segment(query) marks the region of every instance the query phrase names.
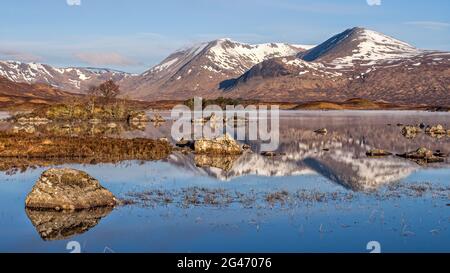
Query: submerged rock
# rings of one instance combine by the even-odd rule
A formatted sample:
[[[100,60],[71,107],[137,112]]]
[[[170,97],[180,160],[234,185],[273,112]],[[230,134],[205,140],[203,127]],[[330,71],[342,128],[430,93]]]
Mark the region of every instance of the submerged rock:
[[[211,116],[206,118],[207,120],[208,121],[212,123],[222,122],[224,121],[223,117],[220,117],[218,116],[214,113],[212,113]]]
[[[225,122],[227,120],[220,116],[218,116],[214,113],[213,113],[208,117],[202,117],[191,119],[191,123],[197,124],[201,124],[203,125],[209,122],[213,124],[221,122]]]
[[[243,144],[242,147],[243,150],[250,150],[251,148],[251,146],[247,144]]]
[[[178,141],[177,141],[175,145],[178,147],[183,148],[189,148],[194,149],[194,141],[190,140],[187,140],[183,138]]]
[[[158,141],[163,142],[169,143],[169,139],[166,137],[162,137],[158,139]]]
[[[147,129],[148,122],[131,122],[133,123],[129,123],[129,128],[131,128],[133,130],[145,131],[146,127]]]
[[[225,134],[224,136],[213,139],[207,139],[205,138],[195,141],[194,148],[196,153],[201,154],[224,154],[233,155],[242,154],[242,149],[238,142],[233,139],[229,134]]]
[[[264,151],[266,152],[261,152],[261,155],[267,157],[275,157],[277,154],[275,152],[269,151]]]
[[[127,119],[127,120],[129,124],[138,123],[149,122],[149,118],[148,117],[144,111],[139,111],[141,112],[134,112],[129,115]]]
[[[107,128],[114,129],[118,127],[118,125],[116,123],[112,122],[107,124]]]
[[[89,120],[88,123],[93,124],[100,124],[102,121],[99,119],[97,118],[93,118]]]
[[[163,123],[167,121],[161,116],[162,115],[156,113],[150,120],[151,122],[156,123]]]
[[[427,148],[422,147],[414,151],[409,152],[402,154],[397,155],[404,158],[405,158],[414,160],[419,163],[432,163],[443,162],[445,158],[441,156],[437,156],[433,151],[427,149]]]
[[[41,237],[44,241],[59,240],[64,240],[76,235],[81,234],[87,231],[98,224],[100,220],[108,215],[112,211],[113,207],[100,207],[92,209],[76,211],[61,211],[26,209],[26,214]]]
[[[325,135],[329,132],[328,131],[326,128],[323,128],[313,131],[317,134]]]
[[[448,154],[446,154],[443,152],[440,151],[442,150],[437,150],[432,154],[435,156],[440,157],[444,157],[442,158],[448,157]]]
[[[209,120],[207,118],[201,117],[202,118],[192,119],[191,118],[191,123],[198,124],[202,124],[202,125],[208,122]]]
[[[99,181],[84,172],[73,169],[49,169],[43,173],[34,186],[32,190],[28,195],[25,202],[27,208],[49,210],[74,210],[87,209],[99,207],[112,207],[116,205],[117,200],[112,193],[100,185]]]
[[[381,149],[374,149],[370,150],[365,154],[370,157],[373,157],[388,156],[393,154],[389,152]]]
[[[432,136],[437,135],[443,135],[447,134],[447,132],[445,128],[440,124],[439,124],[435,126],[428,126],[425,130],[426,133]]]
[[[417,134],[423,131],[418,127],[410,125],[406,125],[408,126],[404,126],[402,130],[402,135],[405,137],[410,139],[416,137]]]
[[[246,117],[242,117],[237,115],[234,115],[234,116],[225,120],[227,122],[247,122],[250,120]]]

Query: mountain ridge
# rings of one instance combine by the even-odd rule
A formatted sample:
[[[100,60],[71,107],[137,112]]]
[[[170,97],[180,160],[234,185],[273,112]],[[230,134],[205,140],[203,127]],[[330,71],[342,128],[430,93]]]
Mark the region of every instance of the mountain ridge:
[[[89,68],[55,68],[42,64],[25,64],[18,62],[9,62],[9,70],[4,68],[6,62],[0,62],[0,75],[19,82],[24,81],[29,83],[42,82],[70,92],[81,93],[90,86],[113,78],[121,87],[124,97],[146,101],[183,100],[198,96],[208,98],[227,97],[270,101],[303,102],[331,100],[339,102],[357,97],[372,100],[397,103],[450,105],[450,52],[445,52],[419,49],[404,42],[375,31],[355,26],[337,34],[316,46],[299,45],[282,43],[269,43],[252,45],[238,42],[225,38],[199,44],[177,50],[155,66],[140,74],[134,75],[109,69]]]
[[[83,93],[92,85],[98,84],[109,79],[120,81],[125,78],[131,76],[130,74],[112,69],[104,68],[82,67],[72,67],[60,68],[49,65],[34,62],[0,61],[0,75],[10,80],[15,82],[32,84],[39,83],[47,84],[57,88],[65,90],[74,93]]]
[[[172,99],[184,95],[188,89],[194,91],[196,95],[210,96],[215,94],[219,95],[218,86],[221,81],[238,76],[243,73],[254,65],[264,60],[274,57],[294,55],[307,49],[284,43],[269,43],[252,45],[250,44],[240,43],[227,38],[225,38],[199,44],[192,47],[179,50],[170,55],[159,64],[135,78],[131,79],[127,82],[124,82],[125,89],[133,89],[129,93],[132,97],[146,99],[156,96],[160,98]]]
[[[265,61],[254,66],[238,78],[231,80],[224,90],[227,97],[240,98],[262,98],[268,101],[316,101],[320,100],[343,101],[356,97],[379,101],[407,104],[419,104],[450,105],[450,53],[446,52],[421,50],[396,39],[374,31],[361,28],[352,28],[334,36],[315,47],[294,57],[284,58],[275,58]]]

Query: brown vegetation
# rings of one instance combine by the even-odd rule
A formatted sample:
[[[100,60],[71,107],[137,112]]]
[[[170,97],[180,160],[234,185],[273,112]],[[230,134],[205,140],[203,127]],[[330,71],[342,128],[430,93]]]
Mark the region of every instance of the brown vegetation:
[[[172,152],[172,148],[170,144],[164,141],[145,139],[124,139],[90,136],[77,137],[65,136],[41,136],[26,134],[13,134],[4,132],[0,132],[0,158],[2,159],[0,165],[0,170],[7,171],[15,171],[19,169],[23,170],[30,167],[54,165],[66,163],[102,163],[117,162],[127,160],[157,160],[165,158]]]
[[[371,101],[365,99],[356,98],[348,100],[341,102],[333,102],[321,101],[302,103],[293,108],[295,110],[378,110],[399,109],[403,109],[410,108],[412,106],[406,107],[399,105],[382,102]]]
[[[43,84],[35,84],[17,83],[0,76],[0,109],[26,109],[35,108],[43,105],[47,105],[56,103],[60,103],[65,99],[71,97],[75,97],[79,96],[67,92],[61,91],[53,87]]]

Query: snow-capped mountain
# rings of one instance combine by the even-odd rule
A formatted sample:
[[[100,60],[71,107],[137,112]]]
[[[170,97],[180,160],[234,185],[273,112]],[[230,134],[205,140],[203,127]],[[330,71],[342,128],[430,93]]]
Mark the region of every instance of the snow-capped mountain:
[[[389,60],[395,60],[413,57],[424,52],[406,43],[372,30],[356,27],[345,31],[332,37],[328,40],[300,56],[304,60],[309,61],[328,62],[340,67],[350,67],[359,64],[368,66]]]
[[[14,61],[0,61],[0,75],[14,82],[31,84],[38,83],[48,84],[59,89],[76,93],[84,93],[92,84],[97,84],[106,80],[111,79],[118,81],[130,76],[129,74],[123,72],[101,68],[57,68],[49,65],[37,63],[26,63]]]
[[[163,100],[184,100],[197,96],[212,98],[221,96],[266,101],[343,101],[353,98],[360,98],[406,104],[450,105],[450,53],[418,49],[404,42],[371,30],[357,27],[343,31],[315,47],[306,45],[275,43],[252,45],[226,39],[222,39],[200,44],[179,50],[170,55],[159,64],[139,75],[132,75],[114,70],[90,68],[57,68],[47,65],[34,63],[6,62],[0,61],[0,75],[15,82],[34,83],[44,83],[66,91],[82,93],[92,85],[111,79],[119,83],[124,94],[128,98],[154,101]]]
[[[332,37],[323,43],[294,57],[274,58],[265,61],[254,66],[245,73],[236,79],[227,81],[227,85],[224,89],[226,96],[266,100],[303,101],[313,101],[324,100],[342,101],[357,97],[361,98],[408,104],[424,104],[443,105],[450,104],[450,53],[446,52],[430,51],[421,50],[401,41],[371,30],[360,28],[352,28]]]
[[[220,82],[240,75],[256,64],[268,59],[276,57],[292,56],[307,50],[310,46],[301,47],[294,45],[278,43],[273,43],[252,45],[241,43],[227,39],[219,39],[208,43],[204,43],[188,48],[180,50],[172,54],[156,66],[137,77],[127,81],[129,88],[131,97],[146,99],[152,99],[156,97],[161,99],[186,97],[191,97],[195,95],[202,95],[207,96],[218,89]]]

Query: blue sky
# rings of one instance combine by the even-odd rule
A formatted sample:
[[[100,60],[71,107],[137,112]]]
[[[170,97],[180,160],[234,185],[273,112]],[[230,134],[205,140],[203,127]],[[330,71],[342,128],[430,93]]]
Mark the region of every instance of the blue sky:
[[[131,72],[141,72],[156,64],[176,49],[196,43],[226,37],[247,43],[281,42],[311,44],[318,44],[333,35],[353,26],[363,26],[395,37],[421,48],[444,50],[450,51],[450,1],[446,0],[423,1],[415,0],[317,0],[313,1],[293,0],[132,0],[125,1],[114,0],[6,0],[1,2],[0,31],[0,59],[12,59],[24,61],[36,61],[59,66],[86,66],[109,67]]]

